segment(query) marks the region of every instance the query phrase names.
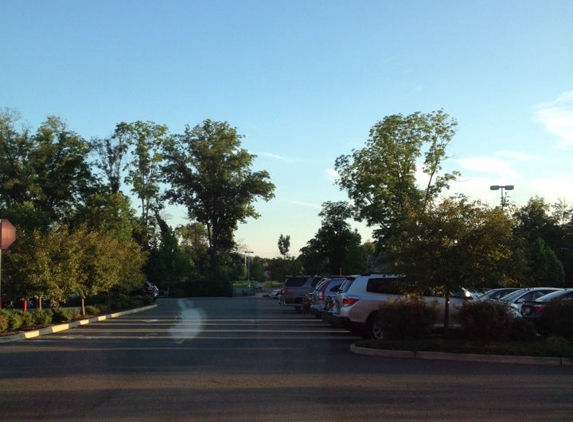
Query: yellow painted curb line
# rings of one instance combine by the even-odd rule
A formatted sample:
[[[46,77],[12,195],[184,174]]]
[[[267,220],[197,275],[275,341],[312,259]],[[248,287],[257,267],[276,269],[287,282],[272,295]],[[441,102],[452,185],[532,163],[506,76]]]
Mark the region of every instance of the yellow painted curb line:
[[[104,320],[116,318],[122,316],[144,311],[158,307],[154,304],[145,307],[133,309],[105,315],[103,315],[87,319],[73,321],[69,323],[61,324],[56,325],[36,330],[23,332],[12,335],[0,337],[0,343],[5,343],[38,337],[38,336],[50,334],[62,331],[91,323],[103,321]]]

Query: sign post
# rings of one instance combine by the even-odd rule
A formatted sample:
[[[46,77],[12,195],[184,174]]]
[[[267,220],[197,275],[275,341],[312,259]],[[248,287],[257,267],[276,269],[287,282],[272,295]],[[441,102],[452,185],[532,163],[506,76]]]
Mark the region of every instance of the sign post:
[[[0,219],[0,309],[2,309],[2,294],[1,285],[2,265],[1,267],[2,250],[6,249],[15,241],[16,235],[16,231],[14,226],[6,219]]]

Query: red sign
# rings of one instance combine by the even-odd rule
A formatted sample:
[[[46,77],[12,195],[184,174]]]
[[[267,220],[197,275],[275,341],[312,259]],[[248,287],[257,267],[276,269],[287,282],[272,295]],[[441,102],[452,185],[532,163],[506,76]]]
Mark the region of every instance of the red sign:
[[[14,226],[6,219],[0,219],[0,249],[6,249],[15,241],[16,237],[16,231]]]

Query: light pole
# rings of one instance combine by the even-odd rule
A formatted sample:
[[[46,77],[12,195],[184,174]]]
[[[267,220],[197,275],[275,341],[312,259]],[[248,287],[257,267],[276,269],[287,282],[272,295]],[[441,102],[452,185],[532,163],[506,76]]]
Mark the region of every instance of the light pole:
[[[250,257],[247,266],[247,254],[251,254],[254,252],[252,251],[244,251],[245,264],[244,262],[244,264],[247,270],[247,280],[250,284]]]
[[[501,190],[501,206],[502,210],[507,204],[508,206],[508,201],[507,196],[505,191],[512,190],[514,189],[514,185],[491,185],[489,190]]]

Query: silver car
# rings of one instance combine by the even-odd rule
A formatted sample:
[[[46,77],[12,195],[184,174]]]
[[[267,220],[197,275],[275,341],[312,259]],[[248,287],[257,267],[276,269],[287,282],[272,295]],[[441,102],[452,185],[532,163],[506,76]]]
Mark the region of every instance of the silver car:
[[[340,286],[347,278],[342,276],[341,277],[325,278],[316,286],[315,290],[307,295],[308,312],[318,318],[322,318],[323,312],[328,310],[327,306],[333,304],[332,300],[328,300],[328,296],[332,297],[336,295]]]
[[[557,291],[564,290],[560,288],[546,287],[536,287],[532,288],[525,288],[517,290],[499,299],[500,302],[506,303],[510,305],[514,310],[516,314],[521,315],[521,308],[523,303],[527,301],[533,301],[540,297],[553,292]]]

